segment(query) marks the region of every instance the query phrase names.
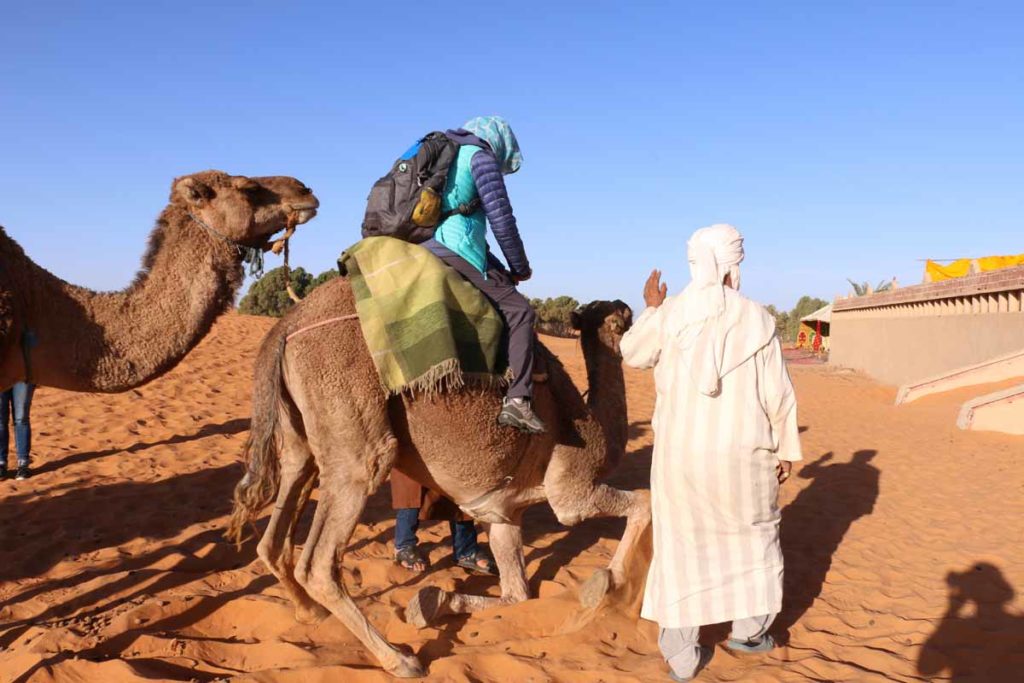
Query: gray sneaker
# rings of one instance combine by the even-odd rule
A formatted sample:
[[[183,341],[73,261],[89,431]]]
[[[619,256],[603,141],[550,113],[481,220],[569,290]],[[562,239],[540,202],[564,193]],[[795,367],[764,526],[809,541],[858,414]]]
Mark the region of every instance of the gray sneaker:
[[[546,426],[534,412],[529,401],[521,398],[504,398],[502,409],[498,417],[498,423],[503,426],[511,427],[530,434],[538,434],[546,432]]]
[[[17,468],[15,480],[27,480],[30,476],[30,470],[28,465],[19,465]]]

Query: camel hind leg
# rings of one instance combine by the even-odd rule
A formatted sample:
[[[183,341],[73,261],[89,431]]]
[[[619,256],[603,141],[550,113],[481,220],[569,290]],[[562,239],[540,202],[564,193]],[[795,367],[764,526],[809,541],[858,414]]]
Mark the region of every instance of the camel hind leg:
[[[313,455],[303,436],[295,429],[288,411],[282,405],[279,426],[282,443],[280,454],[281,472],[277,498],[267,527],[259,543],[257,550],[258,555],[280,582],[295,606],[297,620],[303,623],[317,623],[328,616],[327,610],[309,596],[305,589],[294,578],[294,534],[297,523],[309,499],[315,482],[316,470]]]
[[[406,654],[389,643],[358,608],[348,593],[339,569],[344,557],[344,551],[365,507],[367,496],[367,480],[358,476],[352,476],[353,470],[362,471],[363,465],[354,457],[331,458],[329,454],[321,463],[321,493],[311,529],[296,568],[296,578],[309,594],[339,619],[381,663],[386,670],[398,677],[422,677],[426,672],[415,656]],[[331,448],[337,456],[342,447],[336,445]]]

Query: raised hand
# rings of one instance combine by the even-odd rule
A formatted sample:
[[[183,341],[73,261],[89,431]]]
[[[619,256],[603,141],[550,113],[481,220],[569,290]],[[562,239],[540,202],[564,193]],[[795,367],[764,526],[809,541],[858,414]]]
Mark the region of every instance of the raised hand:
[[[658,307],[663,303],[667,296],[667,284],[660,283],[661,271],[654,269],[647,280],[645,285],[643,294],[645,303],[648,307]]]

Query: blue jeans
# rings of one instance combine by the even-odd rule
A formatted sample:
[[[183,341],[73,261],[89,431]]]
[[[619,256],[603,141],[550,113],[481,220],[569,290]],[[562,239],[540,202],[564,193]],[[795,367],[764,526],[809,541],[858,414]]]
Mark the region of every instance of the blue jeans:
[[[477,531],[473,520],[461,521],[452,520],[449,522],[454,554],[457,561],[472,556],[477,552]],[[404,508],[396,511],[395,548],[399,550],[415,546],[417,542],[416,534],[419,523],[419,508]]]
[[[13,412],[13,418],[18,466],[25,466],[29,464],[31,445],[30,408],[35,386],[23,382],[19,382],[9,389],[0,393],[0,463],[6,464],[9,450],[9,436],[8,425]]]

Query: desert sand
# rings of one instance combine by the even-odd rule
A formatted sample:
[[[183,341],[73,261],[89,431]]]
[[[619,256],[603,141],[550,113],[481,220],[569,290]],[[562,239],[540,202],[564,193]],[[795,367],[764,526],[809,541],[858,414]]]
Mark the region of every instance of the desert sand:
[[[268,683],[390,681],[336,619],[314,626],[298,625],[279,587],[255,556],[254,541],[238,550],[221,538],[247,428],[252,361],[272,320],[229,314],[177,369],[139,390],[119,395],[85,395],[40,388],[33,408],[35,476],[26,482],[0,481],[0,681],[49,681],[232,680]],[[799,398],[805,461],[782,491],[787,606],[774,631],[786,644],[770,654],[738,657],[719,647],[702,681],[1024,681],[1024,555],[1024,439],[956,430],[958,404],[978,391],[959,391],[894,408],[895,389],[828,367],[794,363],[791,368]],[[392,519],[387,488],[375,495],[350,545],[344,579],[371,620],[391,639],[418,651],[435,681],[668,681],[657,650],[655,625],[631,617],[630,606],[614,603],[584,615],[575,601],[576,586],[609,559],[624,522],[598,519],[568,530],[544,506],[530,509],[525,526],[528,568],[538,600],[451,620],[438,629],[418,631],[402,622],[403,606],[416,589],[429,584],[497,594],[496,581],[450,567],[446,523],[421,529],[434,566],[420,579],[391,563]],[[628,457],[612,479],[625,487],[645,487],[651,452],[652,379],[649,373],[627,371],[631,438]],[[584,389],[583,357],[572,340],[546,339]],[[714,626],[703,635],[709,644],[723,640],[727,630]]]

